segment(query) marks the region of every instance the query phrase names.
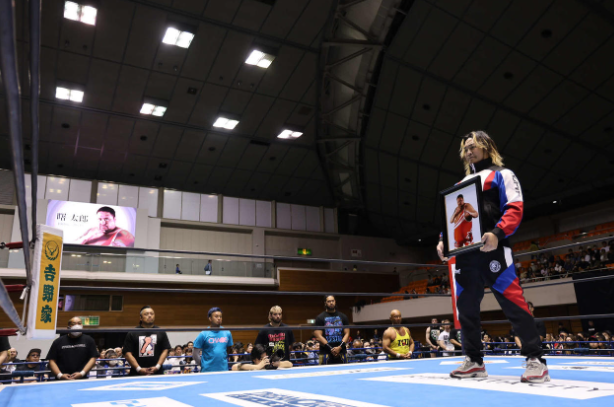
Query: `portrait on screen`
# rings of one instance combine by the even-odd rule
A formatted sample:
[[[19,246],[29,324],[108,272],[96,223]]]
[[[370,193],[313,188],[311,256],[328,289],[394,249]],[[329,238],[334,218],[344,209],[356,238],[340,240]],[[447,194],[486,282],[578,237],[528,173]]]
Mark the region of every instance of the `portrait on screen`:
[[[460,253],[477,249],[483,246],[481,239],[483,232],[481,222],[481,186],[480,177],[476,177],[441,192],[443,202],[444,214],[444,244],[446,256],[452,256]]]
[[[46,225],[62,229],[64,233],[64,243],[101,246],[134,247],[136,224],[136,208],[96,204],[50,200],[48,204],[46,221]]]

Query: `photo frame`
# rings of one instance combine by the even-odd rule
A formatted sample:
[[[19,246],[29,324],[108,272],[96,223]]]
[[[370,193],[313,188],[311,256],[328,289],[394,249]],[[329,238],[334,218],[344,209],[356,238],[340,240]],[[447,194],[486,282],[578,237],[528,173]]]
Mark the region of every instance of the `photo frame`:
[[[444,256],[449,257],[479,249],[485,245],[480,241],[484,233],[483,220],[483,207],[481,177],[477,176],[440,192],[440,197],[443,210],[443,230]]]

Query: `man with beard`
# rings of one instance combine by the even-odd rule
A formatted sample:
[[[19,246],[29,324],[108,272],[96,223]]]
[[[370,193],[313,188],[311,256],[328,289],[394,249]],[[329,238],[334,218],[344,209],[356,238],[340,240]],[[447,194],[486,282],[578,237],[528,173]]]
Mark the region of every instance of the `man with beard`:
[[[349,325],[349,321],[346,315],[336,310],[336,301],[334,295],[329,295],[325,297],[325,311],[318,315],[315,322],[316,326],[324,326],[332,328],[320,329],[316,329],[313,333],[316,339],[320,344],[320,354],[319,356],[321,365],[332,364],[341,364],[347,362],[346,353],[346,344],[350,335],[350,329],[342,327]]]
[[[167,334],[163,331],[152,331],[149,329],[160,328],[155,325],[155,311],[147,305],[141,308],[140,315],[140,322],[138,327],[139,331],[133,331],[128,333],[125,339],[123,347],[125,359],[131,366],[129,375],[142,375],[163,374],[163,368],[162,367],[171,347]]]
[[[272,347],[272,354],[274,354],[280,349],[284,351],[284,356],[280,359],[286,361],[290,359],[290,347],[295,341],[292,330],[280,329],[275,328],[286,327],[289,325],[282,323],[282,308],[276,304],[270,309],[268,318],[270,322],[264,326],[265,329],[260,330],[254,344],[259,344],[263,346],[266,351],[267,347]]]

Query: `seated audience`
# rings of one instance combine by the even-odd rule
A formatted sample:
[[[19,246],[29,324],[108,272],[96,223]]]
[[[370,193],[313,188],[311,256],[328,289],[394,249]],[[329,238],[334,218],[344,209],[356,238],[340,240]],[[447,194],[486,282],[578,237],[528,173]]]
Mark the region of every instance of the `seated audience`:
[[[41,349],[34,348],[29,350],[25,361],[32,363],[17,365],[15,372],[24,371],[32,371],[36,372],[45,370],[45,363],[40,363],[40,359]],[[31,377],[25,377],[23,381],[26,382],[33,382],[38,381],[41,379],[39,375],[35,375]],[[22,379],[15,379],[16,381],[20,381]],[[47,378],[46,374],[44,378]]]

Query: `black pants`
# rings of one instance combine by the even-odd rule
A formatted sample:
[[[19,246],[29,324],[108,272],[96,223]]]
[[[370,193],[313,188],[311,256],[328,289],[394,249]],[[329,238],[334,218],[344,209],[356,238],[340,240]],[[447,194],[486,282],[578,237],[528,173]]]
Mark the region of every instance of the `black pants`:
[[[481,340],[480,305],[484,295],[484,286],[490,287],[503,311],[512,324],[515,333],[521,339],[522,345],[521,355],[532,358],[540,358],[543,354],[540,338],[517,277],[513,262],[512,251],[509,247],[500,246],[494,251],[485,253],[478,250],[457,256],[455,260],[455,269],[457,304],[462,334],[462,342],[465,353],[475,362],[482,363]]]

